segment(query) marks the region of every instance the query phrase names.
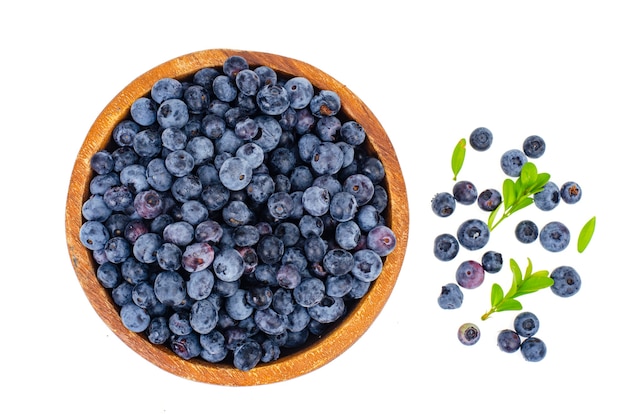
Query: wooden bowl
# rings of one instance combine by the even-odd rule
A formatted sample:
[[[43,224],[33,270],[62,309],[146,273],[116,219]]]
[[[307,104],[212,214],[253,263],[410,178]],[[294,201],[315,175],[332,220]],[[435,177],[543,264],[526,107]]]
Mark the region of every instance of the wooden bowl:
[[[139,76],[113,98],[93,123],[79,151],[71,177],[67,199],[65,224],[69,255],[79,282],[96,312],[117,336],[138,354],[162,369],[178,376],[200,382],[232,386],[243,386],[275,383],[300,376],[327,364],[345,351],[360,338],[378,316],[394,288],[405,254],[408,239],[409,211],[404,177],[390,139],[377,119],[364,103],[342,83],[309,64],[289,58],[267,53],[236,50],[215,49],[191,53],[168,61]],[[143,334],[131,332],[122,323],[118,311],[108,292],[97,280],[95,274],[97,266],[90,252],[79,241],[79,230],[83,222],[81,211],[82,205],[89,195],[89,185],[92,175],[90,159],[94,153],[106,147],[116,124],[129,116],[129,108],[136,99],[148,94],[154,82],[165,77],[181,79],[189,77],[201,68],[210,67],[221,68],[226,58],[233,55],[243,56],[251,67],[265,65],[274,69],[279,75],[302,76],[308,78],[316,88],[334,90],[341,97],[343,114],[361,124],[367,133],[367,144],[385,166],[389,204],[386,214],[387,225],[392,228],[397,238],[396,248],[385,260],[382,272],[365,295],[335,329],[307,347],[270,363],[261,363],[249,371],[242,371],[230,365],[209,363],[199,359],[185,360],[172,352],[168,347],[152,345]]]

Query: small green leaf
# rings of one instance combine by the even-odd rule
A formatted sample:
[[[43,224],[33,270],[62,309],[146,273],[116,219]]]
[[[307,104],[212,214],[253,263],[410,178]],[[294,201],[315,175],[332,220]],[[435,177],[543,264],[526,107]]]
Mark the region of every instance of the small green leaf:
[[[536,291],[552,286],[554,282],[553,278],[547,277],[530,277],[532,278],[525,279],[521,286],[519,287],[515,296],[517,297],[523,295],[536,292]]]
[[[531,276],[533,268],[531,259],[529,258],[527,258],[528,263],[527,266],[526,271],[524,275],[524,279],[525,279]]]
[[[545,270],[543,270],[535,272],[528,276],[528,278],[539,277],[548,277],[549,275],[549,271]]]
[[[499,311],[522,310],[522,304],[518,301],[514,299],[506,299],[502,301],[498,307],[498,311]]]
[[[462,138],[457,144],[454,149],[451,161],[452,170],[454,175],[452,179],[456,181],[458,175],[463,165],[465,157],[466,151],[466,139]]]
[[[493,228],[493,224],[500,208],[501,208],[502,204],[501,202],[489,215],[487,223],[489,229],[491,229]]]
[[[536,178],[533,184],[529,189],[530,190],[529,194],[534,194],[543,190],[544,186],[549,182],[551,176],[547,173],[540,173],[538,174],[537,174]]]
[[[491,297],[491,301],[492,307],[496,307],[502,300],[504,296],[504,293],[502,288],[499,284],[495,283],[492,286]]]
[[[514,259],[510,259],[510,267],[513,274],[513,278],[512,285],[508,293],[507,292],[507,297],[513,297],[516,293],[518,287],[522,284],[523,276],[520,267]]]
[[[531,197],[527,197],[522,199],[511,208],[509,214],[511,214],[531,205],[534,201]]]
[[[510,179],[505,179],[503,183],[503,189],[502,193],[503,201],[505,209],[508,209],[512,205],[515,200],[516,196],[515,191],[515,186],[514,182]]]
[[[595,230],[596,216],[593,216],[582,228],[579,234],[577,248],[579,253],[581,253],[585,250],[589,243],[592,237]]]
[[[526,162],[521,169],[520,176],[520,180],[523,186],[527,188],[531,186],[536,182],[537,176],[537,169],[534,163],[530,162]]]

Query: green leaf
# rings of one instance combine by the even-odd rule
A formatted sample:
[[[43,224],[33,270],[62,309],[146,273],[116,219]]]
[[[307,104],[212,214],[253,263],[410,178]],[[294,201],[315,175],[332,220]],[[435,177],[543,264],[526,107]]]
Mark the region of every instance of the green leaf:
[[[535,272],[528,276],[528,278],[539,277],[545,277],[549,276],[549,271],[545,270],[543,270]]]
[[[453,180],[457,181],[456,180],[459,173],[463,165],[465,157],[466,151],[466,139],[462,138],[457,144],[454,149],[451,161],[451,165],[454,176],[453,175]]]
[[[539,173],[536,177],[535,181],[531,187],[530,188],[530,194],[534,194],[543,190],[544,186],[549,182],[551,176],[547,173]]]
[[[516,297],[527,294],[536,292],[536,291],[552,286],[554,282],[553,278],[547,277],[531,277],[526,279],[525,279],[521,286],[519,286],[515,296]]]
[[[518,301],[514,299],[505,299],[499,305],[497,310],[500,311],[521,310],[522,310],[522,304]]]
[[[515,191],[515,185],[512,180],[507,178],[503,183],[503,189],[502,193],[503,201],[505,209],[507,209],[512,205],[515,200],[516,196]]]
[[[520,267],[514,259],[510,259],[510,267],[513,274],[513,278],[512,285],[508,293],[507,292],[507,297],[512,297],[517,293],[517,288],[521,285],[523,280],[523,276]]]
[[[524,275],[524,279],[525,279],[531,276],[533,268],[531,259],[529,258],[527,258],[527,262],[528,262],[525,274]]]
[[[491,297],[491,301],[492,307],[496,307],[502,300],[504,296],[504,293],[502,288],[499,284],[495,283],[492,286]]]
[[[595,230],[596,216],[593,216],[582,228],[579,234],[577,248],[579,253],[582,253],[587,247],[592,237]]]
[[[487,223],[489,229],[492,229],[496,217],[502,205],[502,203],[500,203],[489,215]]]
[[[537,169],[534,163],[530,162],[526,162],[521,169],[520,176],[520,180],[523,186],[527,188],[531,186],[536,182],[537,178]]]
[[[509,210],[509,214],[511,214],[531,205],[534,201],[531,197],[527,197],[522,199],[518,202]]]

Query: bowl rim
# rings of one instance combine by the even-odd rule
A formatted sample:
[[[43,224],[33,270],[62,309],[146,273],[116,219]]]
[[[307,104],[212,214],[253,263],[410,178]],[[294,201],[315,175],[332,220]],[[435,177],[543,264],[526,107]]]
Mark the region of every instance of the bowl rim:
[[[305,62],[271,53],[233,49],[207,49],[179,56],[156,66],[133,80],[111,100],[96,118],[78,152],[71,176],[66,203],[65,224],[68,253],[78,280],[92,307],[113,333],[128,346],[145,359],[164,370],[190,380],[218,385],[239,386],[268,384],[293,379],[322,367],[346,351],[366,332],[382,310],[396,283],[407,248],[409,223],[409,212],[405,181],[391,141],[380,123],[371,111],[347,86],[321,70]],[[261,363],[249,371],[242,371],[225,364],[213,364],[200,359],[184,360],[167,347],[152,345],[142,334],[132,332],[125,328],[108,292],[95,278],[95,262],[89,251],[81,245],[78,234],[83,221],[81,207],[89,192],[89,181],[92,174],[89,161],[92,154],[106,147],[116,124],[128,116],[130,106],[134,100],[149,93],[153,83],[164,77],[187,78],[202,68],[221,67],[226,58],[236,55],[243,57],[251,67],[267,65],[280,74],[307,77],[317,89],[333,90],[341,97],[343,114],[360,123],[366,131],[368,144],[384,165],[389,201],[386,214],[389,225],[396,235],[396,249],[386,257],[382,272],[365,295],[339,324],[321,339],[304,348],[270,363]]]

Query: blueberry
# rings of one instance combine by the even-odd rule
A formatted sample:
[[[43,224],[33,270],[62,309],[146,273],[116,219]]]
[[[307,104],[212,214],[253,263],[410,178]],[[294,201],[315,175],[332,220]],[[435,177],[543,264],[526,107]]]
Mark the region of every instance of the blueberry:
[[[354,265],[354,258],[352,254],[348,251],[340,248],[330,249],[324,256],[322,261],[324,268],[329,274],[334,275],[340,275],[347,274],[351,270]]]
[[[200,344],[199,337],[196,333],[192,333],[187,335],[174,335],[170,340],[170,345],[173,352],[180,357],[185,360],[189,360],[200,355],[202,348]]]
[[[545,153],[546,145],[544,139],[537,135],[533,135],[526,138],[523,143],[522,148],[523,146],[523,151],[528,158],[533,158],[535,159],[541,157]]]
[[[457,233],[457,239],[460,245],[470,250],[477,250],[483,248],[488,243],[490,236],[490,232],[486,223],[478,219],[468,219],[459,226]]]
[[[353,250],[358,246],[361,239],[362,234],[358,224],[354,221],[351,220],[338,223],[335,229],[335,240],[340,247],[346,250]]]
[[[145,331],[148,327],[150,323],[151,318],[147,311],[133,303],[127,303],[121,307],[120,312],[121,321],[126,328],[133,332],[141,332]]]
[[[131,296],[134,303],[138,306],[144,309],[149,309],[157,304],[158,300],[154,291],[152,284],[147,282],[148,281],[144,281],[137,284],[133,287]]]
[[[215,278],[213,273],[208,268],[197,272],[191,272],[189,275],[189,279],[186,283],[186,289],[188,296],[195,300],[200,300],[208,298],[212,291],[215,283]]]
[[[253,313],[254,320],[261,331],[269,335],[278,335],[282,334],[286,331],[286,327],[285,320],[283,316],[279,314],[271,308],[266,309],[258,310]]]
[[[174,98],[172,99],[167,99],[160,104],[157,110],[157,123],[163,128],[174,127],[179,128],[183,128],[189,119],[189,112],[186,104],[183,100]]]
[[[243,259],[236,249],[232,248],[221,248],[215,255],[212,261],[213,274],[220,280],[228,282],[233,282],[238,280],[243,275],[244,265]]]
[[[130,256],[132,247],[130,243],[125,238],[117,236],[109,239],[106,243],[104,248],[104,252],[108,261],[116,264],[121,263],[125,260]]]
[[[98,266],[96,273],[96,277],[103,287],[110,289],[117,287],[123,280],[118,266],[110,262],[105,262]]]
[[[290,105],[289,95],[286,88],[284,86],[277,84],[262,86],[256,95],[256,102],[260,111],[266,115],[275,116],[285,112]]]
[[[278,76],[276,72],[271,68],[267,66],[262,65],[253,69],[259,77],[261,85],[276,84],[278,80]]]
[[[313,151],[310,163],[311,167],[318,175],[331,174],[335,174],[339,172],[343,165],[343,152],[339,146],[332,142],[321,142]]]
[[[526,361],[534,362],[538,362],[542,360],[545,356],[547,352],[547,348],[545,342],[540,339],[536,337],[531,337],[524,340],[521,344],[520,350],[523,356]]]
[[[149,325],[147,329],[147,335],[148,339],[152,344],[156,344],[160,345],[165,344],[171,335],[171,331],[169,329],[166,318],[161,316],[161,317],[152,318]]]
[[[460,263],[456,271],[456,280],[458,285],[464,288],[469,289],[473,289],[479,287],[483,283],[484,279],[484,270],[481,264],[475,261],[471,260],[467,260]]]
[[[540,192],[536,193],[533,197],[535,206],[543,211],[550,211],[554,209],[559,203],[561,199],[559,187],[553,182],[549,181],[543,188]]]
[[[215,363],[223,361],[228,354],[228,349],[226,348],[224,335],[218,330],[214,330],[207,334],[202,334],[198,337],[202,348],[200,356],[206,361]]]
[[[181,82],[176,79],[170,78],[161,78],[154,83],[151,89],[150,93],[151,97],[157,104],[161,104],[163,102],[168,99],[181,98],[183,97],[183,86]]]
[[[431,206],[432,210],[437,216],[442,217],[448,217],[455,211],[456,207],[456,200],[454,196],[450,193],[446,192],[440,192],[435,195],[431,201]]]
[[[358,211],[358,205],[356,197],[351,193],[344,191],[340,191],[333,195],[330,201],[329,208],[329,212],[332,218],[339,222],[345,222],[354,219]]]
[[[341,125],[340,135],[344,142],[354,146],[361,145],[365,141],[366,137],[366,133],[361,124],[353,120],[345,122]]]
[[[553,221],[546,224],[541,230],[539,234],[539,239],[542,246],[547,250],[551,252],[559,252],[564,250],[569,244],[571,238],[569,229],[562,223],[557,221]]]
[[[284,86],[287,93],[288,99],[291,107],[295,109],[301,109],[307,107],[314,95],[314,88],[310,81],[304,77],[293,77],[286,81]]]
[[[141,218],[148,219],[153,219],[155,218],[164,212],[164,204],[162,196],[158,192],[153,189],[148,189],[148,190],[139,192],[134,198],[133,203],[135,211]]]
[[[126,119],[117,124],[114,129],[112,134],[112,138],[115,143],[121,147],[125,147],[132,146],[133,141],[136,134],[138,132],[141,130],[141,126],[135,122],[131,119]]]
[[[493,211],[501,204],[502,200],[501,194],[498,190],[492,189],[486,189],[479,194],[477,198],[477,203],[480,209],[489,212]]]
[[[228,189],[232,191],[236,191],[244,189],[250,182],[253,174],[252,168],[244,158],[236,157],[237,156],[226,159],[219,170],[219,177],[222,184]]]
[[[481,263],[485,272],[492,273],[497,273],[502,269],[503,265],[503,259],[501,253],[496,252],[491,250],[484,253],[481,260]]]
[[[458,339],[462,344],[470,346],[476,344],[480,338],[480,331],[477,325],[470,323],[463,323],[459,328],[457,334]]]
[[[177,177],[181,177],[185,176],[190,173],[193,169],[195,165],[194,159],[192,155],[188,152],[182,149],[173,151],[168,154],[165,159],[165,165],[167,169],[173,176]]]
[[[212,83],[212,90],[218,100],[225,102],[232,102],[236,99],[238,91],[236,86],[234,80],[228,76],[224,75],[219,75],[215,77]]]
[[[277,220],[283,220],[289,218],[293,212],[295,206],[294,201],[290,194],[284,191],[278,191],[270,195],[267,201],[267,208],[270,216]],[[325,208],[322,206],[326,205],[325,200],[317,200],[313,194],[311,200],[306,204],[311,210],[316,212],[316,215],[321,215],[325,213]],[[318,205],[320,210],[314,210],[314,207],[318,208]],[[310,190],[310,194],[312,194],[314,190]]]
[[[328,324],[337,321],[343,315],[346,310],[346,306],[344,300],[340,297],[333,297],[325,295],[320,302],[308,308],[311,318],[321,323]]]
[[[82,214],[85,219],[89,221],[93,221],[104,222],[110,217],[113,211],[105,202],[103,196],[95,194],[97,195],[93,195],[83,203],[82,208]]]
[[[205,88],[200,85],[191,85],[184,90],[183,97],[184,102],[186,103],[190,113],[195,114],[201,114],[205,112],[210,100],[209,94]]]
[[[473,183],[466,181],[458,181],[453,185],[452,193],[456,201],[461,204],[466,205],[471,205],[477,200],[478,194],[477,190]]]
[[[329,209],[331,199],[328,190],[321,187],[313,186],[308,188],[303,192],[302,199],[302,203],[304,208],[308,214],[319,217],[327,213]]]
[[[340,98],[336,92],[329,90],[322,90],[317,94],[312,97],[312,98],[309,106],[312,114],[317,117],[328,116],[336,115],[341,108],[341,102]]]
[[[243,344],[239,345],[233,352],[233,365],[242,371],[248,371],[255,367],[260,362],[263,352],[260,344],[253,340],[246,340]]]
[[[193,226],[189,223],[184,221],[177,221],[179,222],[174,222],[165,226],[163,230],[162,236],[164,241],[175,244],[179,246],[186,246],[191,243],[194,239],[194,235],[195,231]]]
[[[440,235],[435,238],[434,245],[434,253],[435,257],[442,261],[450,261],[456,257],[459,251],[459,243],[453,235],[445,233]]]
[[[572,181],[568,181],[561,186],[560,190],[560,194],[561,198],[565,203],[570,204],[575,204],[580,200],[582,195],[582,191],[580,187],[577,183]]]
[[[325,287],[324,283],[321,279],[314,277],[307,277],[302,280],[300,284],[293,289],[293,300],[299,305],[307,308],[315,305],[321,302],[325,294]],[[280,307],[284,310],[284,305]]]
[[[105,246],[110,237],[109,232],[105,225],[99,221],[87,221],[81,225],[79,232],[79,238],[84,247],[92,251],[104,249]]]
[[[553,270],[550,276],[554,281],[554,283],[551,287],[552,292],[558,296],[563,297],[570,297],[578,293],[581,287],[581,280],[580,276],[576,270],[570,266],[560,266]]]
[[[519,241],[522,243],[527,244],[534,242],[538,238],[539,230],[537,226],[533,221],[529,220],[522,220],[516,225],[514,232],[517,239]]]
[[[178,270],[181,266],[182,256],[182,252],[180,248],[176,245],[172,243],[164,243],[157,249],[156,254],[157,262],[160,268],[164,270]]]
[[[392,229],[384,225],[378,225],[367,233],[366,246],[381,256],[387,256],[395,249],[397,242],[396,236]]]
[[[493,135],[491,131],[487,128],[483,127],[479,127],[472,131],[469,138],[469,142],[471,147],[478,151],[485,151],[491,147],[493,140]]]
[[[508,353],[513,353],[520,349],[521,341],[519,334],[515,331],[508,329],[504,330],[500,331],[497,337],[497,345],[501,351]]]
[[[112,172],[114,167],[114,161],[112,156],[110,152],[106,150],[100,150],[93,155],[90,160],[90,165],[93,171],[97,174],[106,174]]]
[[[154,292],[161,303],[170,306],[178,306],[186,299],[186,287],[185,281],[181,275],[174,271],[163,271],[157,275],[154,281]]]
[[[503,153],[500,160],[500,164],[503,172],[507,175],[511,177],[519,177],[521,172],[522,167],[528,160],[526,156],[523,151],[516,149],[512,149]]]
[[[297,266],[288,262],[287,264],[282,264],[278,269],[276,273],[276,279],[280,287],[287,289],[293,289],[300,284],[301,280],[301,275],[299,270]]]
[[[130,114],[132,118],[138,125],[143,126],[150,126],[156,121],[157,115],[156,115],[158,107],[156,103],[149,98],[145,97],[140,97],[132,103],[130,110]]]
[[[514,327],[515,331],[522,337],[531,337],[535,335],[539,329],[539,325],[540,326],[538,317],[532,312],[525,311],[520,313],[515,317],[514,322]]]
[[[382,272],[383,266],[382,258],[375,252],[369,249],[362,249],[357,251],[353,255],[353,266],[350,273],[357,279],[364,282],[374,282]]]
[[[237,87],[242,94],[246,96],[255,96],[261,85],[261,81],[258,75],[255,71],[247,68],[241,70],[236,74],[235,79],[235,83]]]
[[[439,306],[443,309],[457,309],[461,307],[463,300],[464,296],[461,290],[457,284],[453,283],[449,283],[441,287],[441,292],[438,298],[438,302]]]

